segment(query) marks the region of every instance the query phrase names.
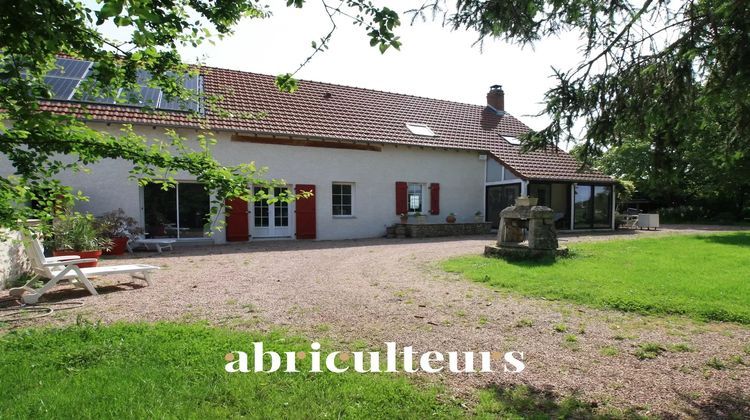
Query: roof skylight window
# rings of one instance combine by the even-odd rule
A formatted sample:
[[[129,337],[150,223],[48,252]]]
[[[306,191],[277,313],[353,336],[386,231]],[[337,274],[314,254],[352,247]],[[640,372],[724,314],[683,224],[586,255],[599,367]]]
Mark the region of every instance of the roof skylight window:
[[[517,139],[519,138],[513,136],[503,135],[502,137],[506,139],[510,144],[515,145],[520,145],[521,143],[520,139]]]
[[[421,136],[435,137],[436,135],[430,128],[430,127],[424,124],[406,123],[407,128],[409,129],[411,133],[416,135]]]

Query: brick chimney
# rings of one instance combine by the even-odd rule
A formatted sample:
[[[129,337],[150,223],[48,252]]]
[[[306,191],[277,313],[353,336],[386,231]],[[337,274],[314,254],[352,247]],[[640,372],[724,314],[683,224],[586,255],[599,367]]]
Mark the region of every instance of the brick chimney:
[[[489,92],[487,94],[487,105],[491,107],[500,114],[504,113],[504,92],[501,85],[492,85]]]

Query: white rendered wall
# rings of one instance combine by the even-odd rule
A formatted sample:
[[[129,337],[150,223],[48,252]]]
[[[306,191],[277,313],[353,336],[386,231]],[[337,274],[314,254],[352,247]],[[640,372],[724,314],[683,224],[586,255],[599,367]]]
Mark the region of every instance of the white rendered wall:
[[[213,148],[214,155],[222,164],[232,165],[254,161],[258,167],[268,166],[268,178],[282,178],[289,184],[316,184],[317,239],[343,239],[377,237],[385,234],[385,227],[399,221],[395,211],[395,182],[400,181],[424,183],[424,214],[429,211],[429,183],[440,183],[440,215],[428,215],[428,223],[443,222],[449,212],[456,213],[459,222],[473,220],[474,212],[483,210],[483,196],[485,167],[477,152],[446,150],[401,146],[383,146],[382,152],[245,143],[230,141],[231,133],[216,133],[217,143]],[[90,201],[78,203],[78,210],[99,214],[120,207],[143,223],[140,187],[127,179],[130,165],[123,161],[106,160],[91,166],[90,173],[63,174],[61,180],[90,197]],[[331,206],[331,182],[354,182],[353,218],[333,218]],[[163,128],[135,127],[136,132],[152,138],[163,136]],[[95,124],[96,128],[117,133],[120,127],[116,125]],[[12,171],[7,163],[0,163],[0,173],[7,174]],[[219,243],[224,241],[224,231],[214,234],[214,240]],[[187,130],[180,133],[188,138],[196,136],[196,130]],[[190,180],[194,178],[184,174],[175,177],[179,180]],[[293,212],[290,213],[294,233]]]

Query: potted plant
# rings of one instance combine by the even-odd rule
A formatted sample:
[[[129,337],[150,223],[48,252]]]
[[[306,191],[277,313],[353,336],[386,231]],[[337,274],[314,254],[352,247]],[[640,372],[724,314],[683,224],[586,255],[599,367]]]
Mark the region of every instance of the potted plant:
[[[109,239],[112,243],[110,249],[103,252],[108,255],[123,255],[127,248],[128,241],[141,235],[143,232],[134,218],[128,216],[121,208],[104,214],[96,219],[97,226],[102,236]]]
[[[97,260],[101,255],[103,249],[108,249],[111,244],[110,240],[102,236],[97,227],[94,219],[90,214],[83,215],[79,213],[73,213],[62,216],[53,223],[52,232],[52,237],[50,242],[54,256],[77,255],[84,259],[92,258]],[[82,268],[87,267],[95,267],[97,262],[79,264],[78,266]]]
[[[483,215],[481,211],[477,211],[474,215],[474,219],[476,223],[480,223],[484,222],[484,220]]]
[[[447,223],[452,224],[456,222],[456,218],[455,214],[451,212],[445,219]]]
[[[400,223],[403,224],[407,224],[408,222],[408,214],[404,213],[402,213],[398,216],[400,217]]]
[[[415,212],[414,215],[418,224],[424,224],[426,221],[426,216],[422,214],[420,213],[422,212]]]

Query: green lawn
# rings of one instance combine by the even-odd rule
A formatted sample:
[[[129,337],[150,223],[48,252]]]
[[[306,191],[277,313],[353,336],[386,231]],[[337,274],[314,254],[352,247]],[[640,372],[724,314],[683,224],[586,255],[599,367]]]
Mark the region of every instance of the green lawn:
[[[572,257],[542,262],[509,262],[477,256],[457,258],[443,262],[446,271],[463,273],[467,278],[501,289],[505,289],[529,296],[571,301],[596,307],[612,308],[640,313],[681,314],[701,319],[737,322],[750,325],[750,232],[711,235],[680,236],[572,244]]]
[[[84,323],[60,329],[21,329],[0,336],[0,418],[191,418],[202,419],[225,418],[414,418],[562,418],[570,416],[588,418],[595,416],[620,418],[637,417],[630,412],[584,403],[572,397],[559,396],[525,386],[479,389],[474,403],[454,399],[444,390],[428,385],[417,385],[405,374],[311,373],[225,373],[223,356],[231,349],[251,352],[253,341],[263,341],[264,349],[278,352],[308,350],[311,342],[277,333],[263,334],[233,331],[194,324],[118,324],[103,326]],[[301,372],[310,371],[308,357],[296,365]]]
[[[252,341],[263,341],[266,350],[283,351],[309,350],[310,342],[275,334],[263,335],[235,332],[194,325],[156,324],[123,324],[106,327],[79,326],[50,330],[37,329],[16,331],[0,337],[0,389],[4,390],[0,403],[0,418],[221,418],[246,416],[252,418],[359,418],[373,415],[382,418],[399,418],[454,417],[463,414],[457,405],[441,403],[436,388],[415,387],[403,377],[385,374],[238,373],[228,374],[224,371],[224,355],[231,349],[252,352]]]

